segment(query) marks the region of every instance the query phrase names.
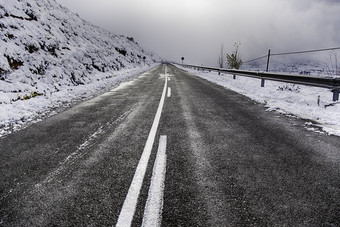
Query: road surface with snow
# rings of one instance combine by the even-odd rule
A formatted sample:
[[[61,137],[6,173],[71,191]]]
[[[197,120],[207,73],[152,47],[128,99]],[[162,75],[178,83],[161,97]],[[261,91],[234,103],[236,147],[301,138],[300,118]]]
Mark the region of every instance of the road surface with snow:
[[[161,65],[131,82],[125,83],[109,92],[21,130],[0,138],[0,226],[110,226],[130,223],[134,226],[160,224],[164,226],[293,226],[340,226],[340,138],[306,130],[304,120],[266,111],[263,106],[243,96],[190,74],[171,65]]]

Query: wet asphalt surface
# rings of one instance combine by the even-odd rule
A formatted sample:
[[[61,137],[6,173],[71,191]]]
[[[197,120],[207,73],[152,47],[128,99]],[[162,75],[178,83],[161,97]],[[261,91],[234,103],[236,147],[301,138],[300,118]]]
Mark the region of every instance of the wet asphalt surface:
[[[171,96],[166,98],[157,134],[132,225],[140,227],[142,220],[160,135],[167,135],[167,157],[162,226],[340,226],[340,138],[308,131],[304,126],[304,120],[266,111],[263,105],[255,103],[250,99],[187,73],[173,66],[160,65],[136,79],[94,99],[87,101],[38,123],[0,139],[0,226],[114,226],[116,222],[147,139],[164,86],[164,73],[167,68],[170,80]]]

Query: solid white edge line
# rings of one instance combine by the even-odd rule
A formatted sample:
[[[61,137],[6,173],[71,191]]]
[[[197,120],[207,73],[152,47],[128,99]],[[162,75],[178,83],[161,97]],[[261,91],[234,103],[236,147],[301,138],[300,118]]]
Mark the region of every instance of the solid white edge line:
[[[165,83],[162,95],[151,129],[143,151],[141,158],[139,162],[129,189],[119,216],[117,222],[116,227],[122,227],[131,226],[137,203],[140,191],[143,181],[147,167],[153,145],[155,138],[161,115],[162,110],[164,103],[166,93],[167,83],[167,76],[165,77]]]
[[[169,86],[168,89],[167,97],[171,97],[171,88]]]
[[[161,226],[162,215],[163,207],[163,199],[165,182],[166,168],[166,154],[167,136],[163,134],[160,138],[159,145],[155,162],[152,175],[151,182],[148,194],[148,198],[146,203],[145,208],[142,225],[144,227],[154,227]]]

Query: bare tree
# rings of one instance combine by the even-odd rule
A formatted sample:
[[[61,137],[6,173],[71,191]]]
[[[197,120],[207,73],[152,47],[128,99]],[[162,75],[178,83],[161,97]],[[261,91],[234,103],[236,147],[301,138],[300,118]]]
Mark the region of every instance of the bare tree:
[[[221,68],[225,67],[224,66],[224,57],[225,59],[224,51],[224,47],[222,42],[221,46],[220,53],[218,60],[218,66]]]
[[[325,63],[326,71],[327,74],[330,75],[335,75],[339,76],[340,74],[338,63],[338,57],[337,52],[333,50],[333,51],[330,52],[328,62]]]
[[[234,43],[235,51],[230,54],[226,54],[227,60],[227,64],[229,68],[234,69],[239,69],[243,63],[239,53],[239,48],[241,44],[240,42],[235,44]]]

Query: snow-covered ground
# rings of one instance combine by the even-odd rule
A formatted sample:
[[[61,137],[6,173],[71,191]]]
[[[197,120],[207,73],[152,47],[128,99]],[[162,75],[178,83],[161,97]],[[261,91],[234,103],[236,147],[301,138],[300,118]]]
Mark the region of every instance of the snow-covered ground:
[[[340,136],[340,102],[332,102],[333,93],[328,89],[297,85],[266,80],[264,89],[260,86],[261,82],[259,79],[250,78],[238,76],[234,80],[232,75],[220,74],[219,76],[217,72],[199,71],[187,68],[183,68],[193,74],[237,92],[265,105],[268,111],[278,111],[282,113],[301,118],[306,119],[306,128],[317,132]],[[319,130],[321,126],[323,130]]]
[[[99,27],[92,25],[53,0],[0,0],[0,134],[24,127],[29,122],[35,121],[53,113],[54,109],[64,106],[71,105],[71,103],[91,97],[109,89],[123,81],[130,79],[153,66],[161,59],[156,55],[141,48],[133,38],[120,35],[115,35]]]
[[[298,59],[293,59],[284,61],[280,62],[280,58],[276,61],[272,60],[269,66],[269,71],[272,72],[284,73],[293,74],[312,75],[317,76],[334,76],[335,66],[333,67],[335,63],[334,60],[311,60],[302,56]],[[242,70],[262,71],[266,71],[267,64],[265,58],[265,61],[261,60],[260,62],[250,63],[242,65]],[[328,51],[319,55],[323,56],[328,54]],[[333,52],[336,53],[338,52]]]

